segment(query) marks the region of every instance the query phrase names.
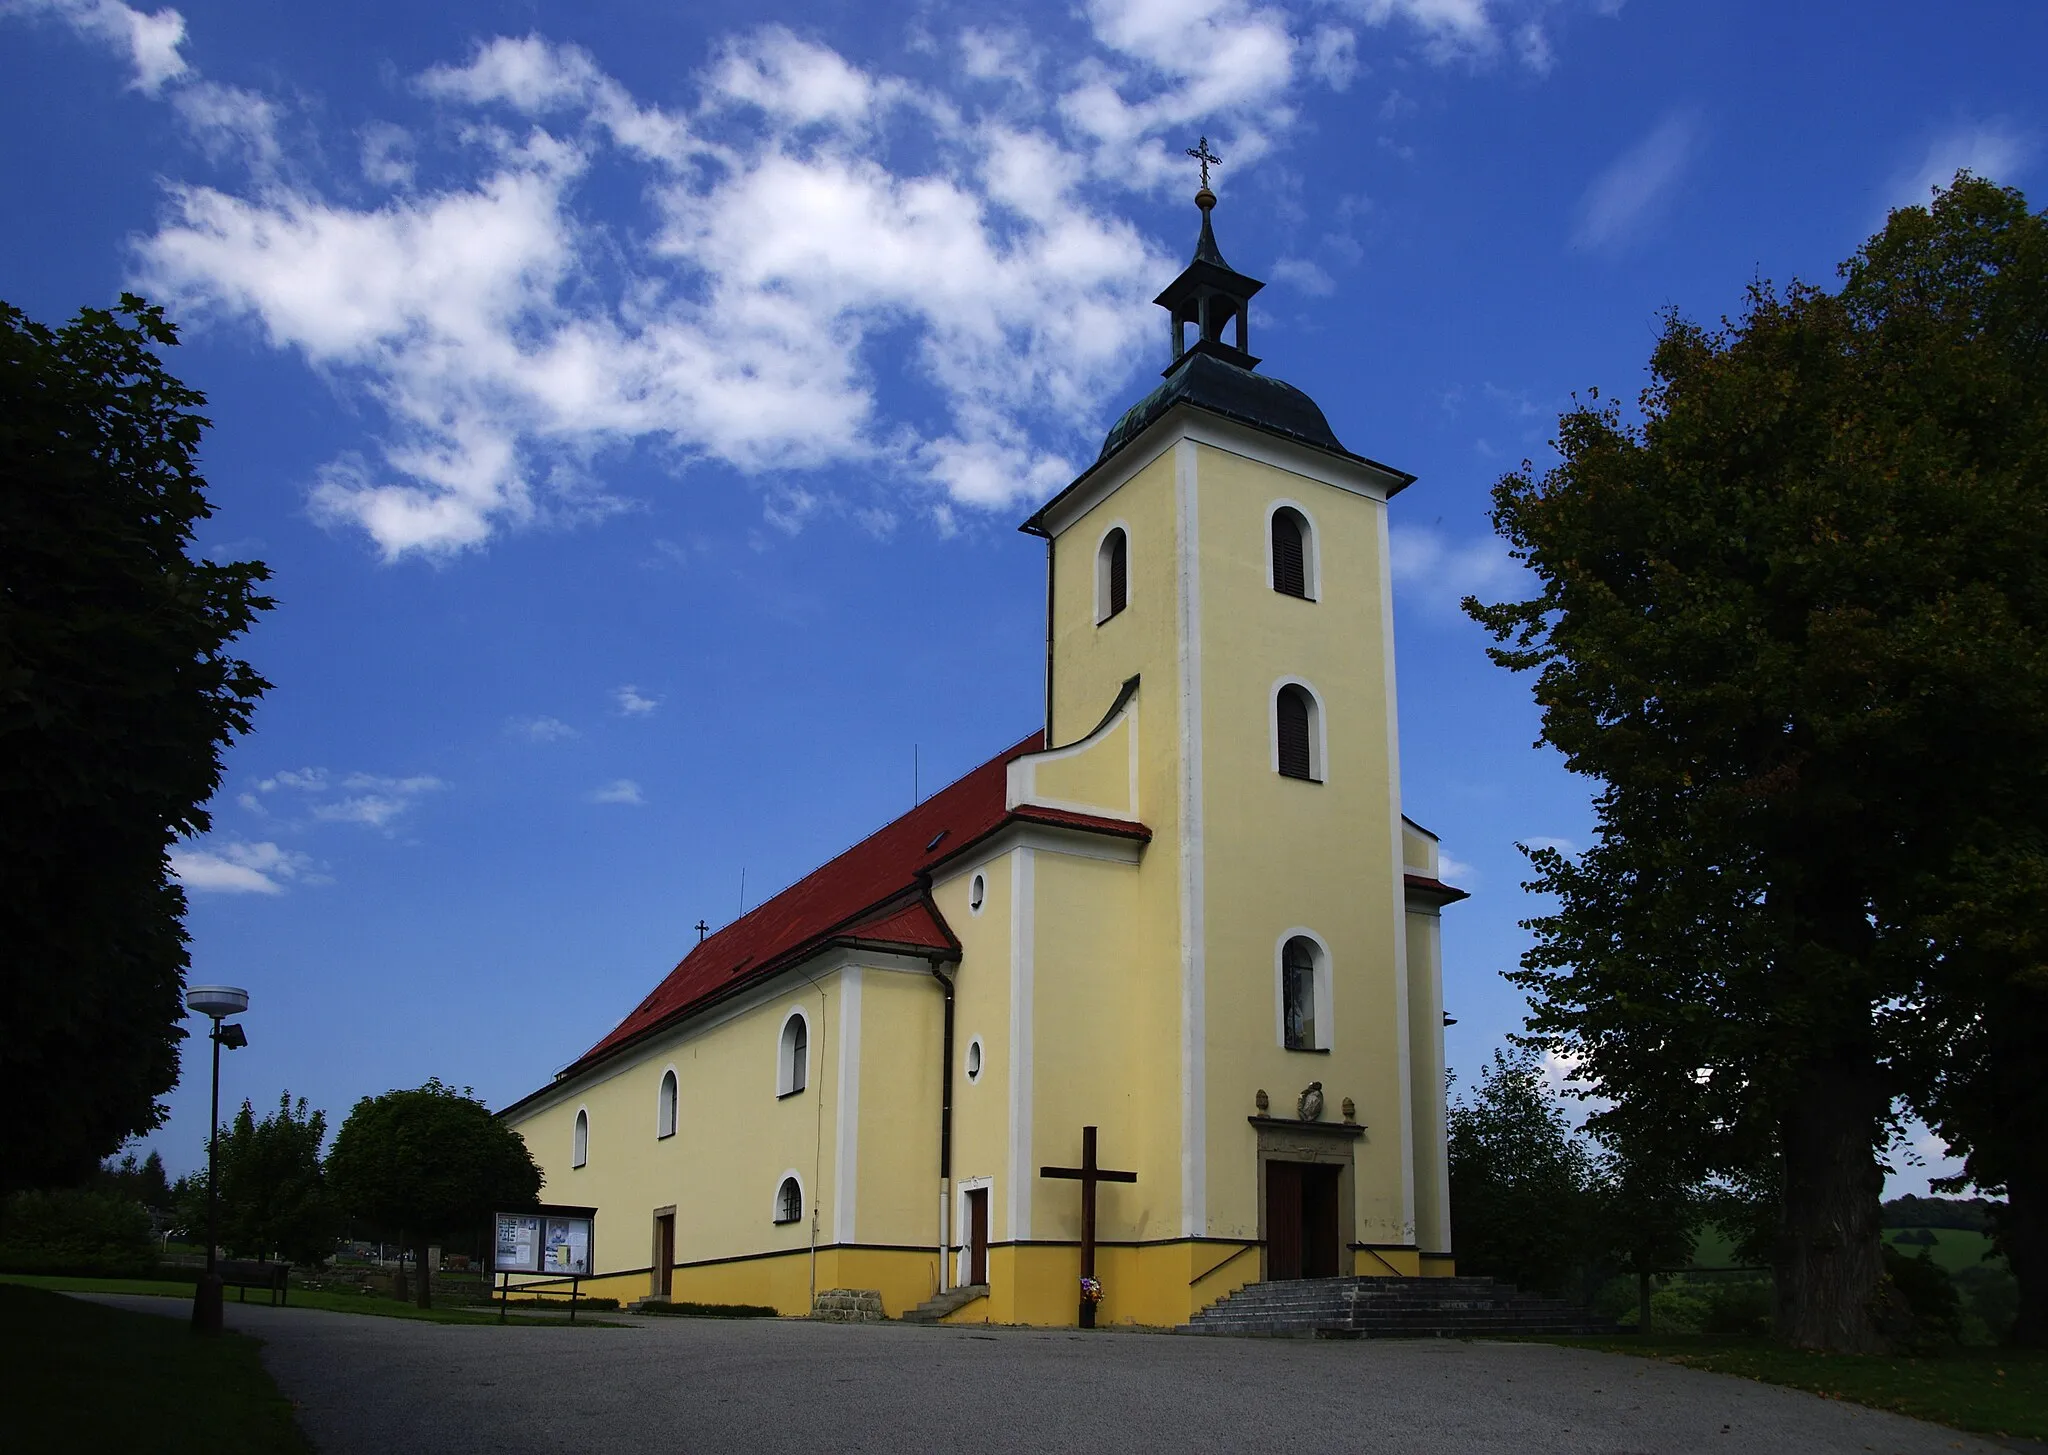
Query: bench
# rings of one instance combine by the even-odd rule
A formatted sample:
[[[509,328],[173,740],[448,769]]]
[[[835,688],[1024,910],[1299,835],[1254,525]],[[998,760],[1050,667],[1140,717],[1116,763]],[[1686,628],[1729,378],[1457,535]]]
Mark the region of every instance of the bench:
[[[288,1277],[290,1264],[281,1262],[224,1259],[217,1263],[217,1272],[224,1286],[237,1286],[239,1302],[246,1302],[247,1289],[254,1288],[270,1292],[272,1307],[288,1300]]]

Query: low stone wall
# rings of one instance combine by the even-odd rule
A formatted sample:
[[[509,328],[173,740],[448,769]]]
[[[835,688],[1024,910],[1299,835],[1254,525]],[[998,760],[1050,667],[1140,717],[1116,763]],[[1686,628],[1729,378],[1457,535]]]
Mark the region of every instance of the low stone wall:
[[[886,1320],[880,1290],[832,1289],[819,1292],[815,1297],[810,1317],[815,1320],[833,1322],[874,1322]]]

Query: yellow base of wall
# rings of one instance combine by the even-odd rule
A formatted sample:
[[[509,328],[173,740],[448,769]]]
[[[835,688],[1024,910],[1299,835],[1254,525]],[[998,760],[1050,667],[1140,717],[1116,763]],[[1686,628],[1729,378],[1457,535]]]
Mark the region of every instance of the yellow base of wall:
[[[674,1269],[670,1297],[677,1302],[766,1305],[789,1317],[809,1314],[813,1291],[841,1288],[880,1290],[886,1315],[896,1319],[937,1292],[937,1253],[896,1249],[819,1249],[814,1273],[809,1251]],[[1113,1246],[1097,1248],[1097,1276],[1105,1292],[1096,1314],[1098,1326],[1173,1327],[1259,1277],[1260,1255],[1257,1246],[1193,1241],[1137,1247]],[[945,1322],[1074,1327],[1079,1321],[1080,1249],[1068,1244],[993,1247],[989,1252],[990,1294],[956,1311]],[[1419,1254],[1411,1248],[1356,1252],[1358,1276],[1454,1276],[1456,1264],[1449,1255]],[[587,1295],[616,1298],[622,1306],[648,1297],[652,1275],[642,1272],[584,1279],[580,1290]]]

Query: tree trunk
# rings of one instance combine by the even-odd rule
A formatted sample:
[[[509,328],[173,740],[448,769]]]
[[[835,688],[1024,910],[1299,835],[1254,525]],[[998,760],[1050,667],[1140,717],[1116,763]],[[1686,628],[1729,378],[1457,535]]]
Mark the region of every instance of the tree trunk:
[[[1886,1352],[1886,1302],[1892,1296],[1883,1271],[1879,1222],[1883,1172],[1875,1153],[1881,1118],[1889,1106],[1873,1061],[1843,1059],[1811,1064],[1794,1088],[1779,1122],[1783,1180],[1776,1266],[1778,1336],[1795,1347],[1845,1353]]]
[[[2038,1150],[2020,1153],[2007,1179],[2007,1206],[1998,1216],[1998,1236],[2018,1287],[2018,1303],[2015,1321],[2006,1341],[2019,1347],[2048,1348],[2048,1171]]]
[[[1638,1320],[1637,1329],[1639,1336],[1648,1336],[1652,1331],[1652,1296],[1653,1280],[1649,1272],[1638,1273]]]
[[[416,1253],[417,1307],[429,1310],[432,1306],[432,1278],[429,1266],[429,1241],[423,1237],[416,1243]]]

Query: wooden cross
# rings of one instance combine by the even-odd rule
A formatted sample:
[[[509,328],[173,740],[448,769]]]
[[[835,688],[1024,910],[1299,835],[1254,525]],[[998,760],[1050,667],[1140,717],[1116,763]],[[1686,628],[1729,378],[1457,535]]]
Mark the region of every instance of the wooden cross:
[[[1211,151],[1205,135],[1200,138],[1197,148],[1186,149],[1186,154],[1199,161],[1201,168],[1201,185],[1205,190],[1209,185],[1209,168],[1213,165],[1220,165],[1222,158]]]
[[[1082,1164],[1079,1168],[1041,1166],[1040,1177],[1081,1181],[1082,1204],[1081,1277],[1092,1278],[1095,1273],[1096,1217],[1096,1192],[1098,1182],[1136,1183],[1136,1172],[1101,1169],[1097,1162],[1097,1127],[1084,1126],[1082,1136]]]

